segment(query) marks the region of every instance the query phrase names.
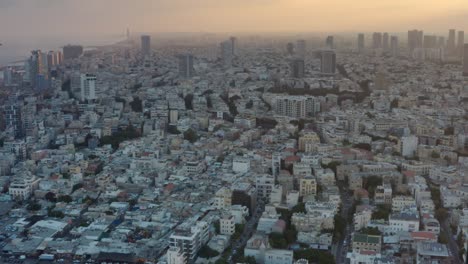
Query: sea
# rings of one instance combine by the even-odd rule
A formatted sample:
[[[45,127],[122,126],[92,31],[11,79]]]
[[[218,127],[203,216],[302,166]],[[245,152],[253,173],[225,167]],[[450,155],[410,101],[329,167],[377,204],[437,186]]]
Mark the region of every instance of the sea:
[[[124,36],[120,35],[83,36],[27,36],[20,36],[8,37],[0,35],[0,43],[2,44],[0,47],[0,67],[12,64],[16,64],[25,60],[30,56],[32,50],[42,50],[43,52],[47,52],[51,50],[62,50],[62,47],[68,44],[76,44],[81,45],[85,48],[95,46],[108,45],[116,43],[124,39]]]

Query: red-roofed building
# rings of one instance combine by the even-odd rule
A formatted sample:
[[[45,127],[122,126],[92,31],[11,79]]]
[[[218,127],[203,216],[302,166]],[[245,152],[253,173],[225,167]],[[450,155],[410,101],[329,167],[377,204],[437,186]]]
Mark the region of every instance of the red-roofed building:
[[[411,236],[413,239],[415,243],[422,241],[435,242],[437,242],[437,235],[434,233],[426,231],[417,231],[415,232],[411,232]]]
[[[285,166],[288,167],[293,164],[300,161],[300,157],[298,156],[289,156],[285,158],[284,161]]]

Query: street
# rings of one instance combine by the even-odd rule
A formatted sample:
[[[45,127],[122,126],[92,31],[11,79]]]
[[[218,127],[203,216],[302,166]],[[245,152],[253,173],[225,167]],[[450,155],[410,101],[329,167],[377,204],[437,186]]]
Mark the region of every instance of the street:
[[[352,223],[347,222],[346,230],[344,235],[342,239],[332,246],[332,253],[335,257],[336,263],[346,263],[346,255],[350,246],[351,238],[351,234],[353,231],[353,227]],[[341,192],[341,199],[342,203],[341,216],[345,219],[349,219],[349,211],[352,206],[353,202],[352,198],[345,187]]]
[[[447,247],[449,252],[453,257],[453,263],[458,264],[463,264],[459,257],[459,251],[457,243],[455,239],[452,234],[452,231],[449,224],[448,219],[447,219],[441,223],[441,233],[443,233],[447,234],[448,240],[448,242]]]
[[[245,225],[245,227],[240,237],[237,241],[232,244],[232,250],[230,256],[229,254],[228,263],[233,264],[233,256],[239,253],[239,254],[243,254],[243,252],[237,252],[240,250],[244,248],[248,240],[251,236],[253,232],[264,209],[264,204],[260,202],[257,206],[255,213],[253,215]]]

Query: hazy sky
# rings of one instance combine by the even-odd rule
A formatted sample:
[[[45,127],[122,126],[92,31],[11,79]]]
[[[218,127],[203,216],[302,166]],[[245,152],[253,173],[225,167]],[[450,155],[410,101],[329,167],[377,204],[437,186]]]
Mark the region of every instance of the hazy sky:
[[[263,31],[371,31],[375,30],[392,32],[403,31],[412,28],[421,28],[426,31],[445,32],[449,28],[468,29],[468,0],[0,0],[0,35],[11,36],[82,35],[110,34],[123,33],[128,26],[132,31],[145,32],[240,32]]]

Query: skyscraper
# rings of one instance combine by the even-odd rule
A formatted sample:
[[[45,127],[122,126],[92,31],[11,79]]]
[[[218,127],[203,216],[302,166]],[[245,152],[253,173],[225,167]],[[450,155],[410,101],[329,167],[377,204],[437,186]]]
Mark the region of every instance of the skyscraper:
[[[425,49],[433,49],[437,47],[437,36],[425,35],[424,37],[424,41],[423,46]]]
[[[296,50],[296,55],[301,58],[304,58],[306,53],[306,41],[304,40],[299,40],[297,41]]]
[[[385,32],[383,35],[383,49],[384,51],[388,51],[389,49],[389,34]]]
[[[334,49],[335,48],[334,43],[334,37],[332,36],[328,36],[326,39],[326,47],[330,49]]]
[[[361,33],[359,34],[358,35],[358,52],[361,53],[364,51],[365,45],[365,35]]]
[[[35,50],[31,52],[31,55],[27,62],[28,66],[28,70],[29,80],[32,87],[37,90],[44,90],[48,88],[49,78],[48,56],[40,50]]]
[[[463,76],[468,76],[468,44],[464,44],[463,61]]]
[[[423,31],[420,31],[416,29],[414,30],[408,31],[408,48],[411,55],[415,49],[418,48],[422,48],[423,46]]]
[[[321,51],[320,55],[321,61],[321,73],[324,74],[335,74],[336,70],[336,54],[334,51],[330,50],[325,50],[327,51]]]
[[[8,128],[12,129],[15,135],[15,137],[20,137],[22,134],[22,130],[21,109],[20,110],[21,105],[16,96],[13,96],[9,98],[9,99],[3,107],[4,121],[5,119],[6,128]]]
[[[446,37],[440,36],[438,38],[438,45],[437,43],[438,48],[444,48],[446,43],[445,38]]]
[[[294,53],[294,44],[290,42],[286,45],[287,52],[289,55],[293,55]]]
[[[96,94],[96,75],[90,74],[81,74],[80,79],[80,97],[81,101],[89,100],[93,100],[97,99]]]
[[[382,48],[382,33],[378,32],[374,32],[376,33],[373,33],[373,48],[376,49]]]
[[[190,78],[192,77],[194,72],[193,65],[193,55],[189,54],[182,54],[178,56],[179,64],[179,76],[183,78]]]
[[[149,35],[142,35],[141,38],[141,51],[143,56],[148,55],[150,55],[151,51],[151,39]]]
[[[291,76],[293,78],[303,78],[305,74],[305,72],[304,59],[300,58],[295,58],[297,59],[292,60],[290,64]]]
[[[456,30],[454,29],[450,29],[449,32],[449,36],[447,42],[447,46],[448,54],[453,55],[456,53],[456,46],[455,42],[456,34]]]
[[[220,43],[221,57],[224,67],[226,67],[228,68],[232,66],[233,55],[232,50],[232,42],[230,41],[224,41]]]
[[[237,38],[233,36],[231,37],[229,38],[231,39],[229,39],[231,43],[232,52],[232,56],[235,56],[236,52],[236,50]]]
[[[457,46],[458,56],[459,54],[460,58],[463,56],[464,52],[464,42],[465,44],[464,35],[464,31],[458,31],[458,35]]]
[[[397,57],[399,55],[398,46],[398,37],[396,36],[391,36],[390,47],[391,54],[393,57]]]

